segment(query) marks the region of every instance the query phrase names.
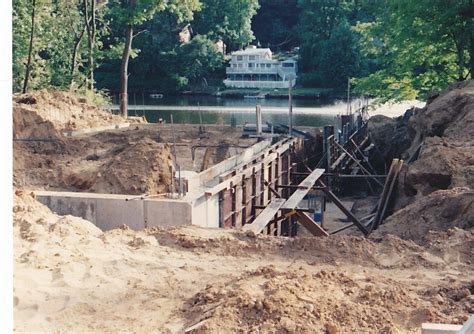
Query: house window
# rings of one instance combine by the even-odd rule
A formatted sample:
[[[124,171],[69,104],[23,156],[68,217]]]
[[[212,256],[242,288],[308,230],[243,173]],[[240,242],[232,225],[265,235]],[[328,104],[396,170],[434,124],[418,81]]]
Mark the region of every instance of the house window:
[[[248,66],[250,68],[255,68],[255,63],[249,63]]]
[[[260,64],[260,68],[265,68],[266,65],[264,64]]]
[[[267,63],[266,66],[267,68],[271,68],[271,64],[269,63]]]
[[[254,55],[250,55],[252,56],[249,56],[249,60],[251,61],[255,61],[255,59],[256,59]]]
[[[237,67],[237,64],[232,64],[232,67],[235,68]]]
[[[237,61],[242,61],[243,60],[243,56],[239,55],[241,56],[237,56]]]
[[[238,68],[242,68],[243,66],[242,62],[241,64],[240,62],[238,65]]]

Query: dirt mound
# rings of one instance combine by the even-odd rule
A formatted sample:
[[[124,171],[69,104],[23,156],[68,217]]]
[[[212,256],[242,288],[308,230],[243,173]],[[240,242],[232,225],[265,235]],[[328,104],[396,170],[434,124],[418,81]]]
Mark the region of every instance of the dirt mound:
[[[52,90],[42,90],[31,93],[18,95],[13,96],[13,116],[14,134],[15,138],[40,137],[52,135],[54,132],[53,128],[58,131],[75,130],[110,125],[118,124],[126,122],[137,122],[138,120],[125,119],[119,116],[113,115],[89,103],[87,98],[70,93]]]
[[[34,111],[20,106],[15,106],[13,114],[13,139],[30,138],[42,138],[55,139],[60,137],[60,133],[56,129],[52,122],[41,117]]]
[[[409,109],[404,116],[392,119],[377,116],[369,121],[369,130],[374,142],[378,148],[377,156],[382,155],[387,166],[393,158],[405,159],[405,164],[401,172],[394,192],[393,213],[375,235],[391,233],[406,239],[414,240],[419,243],[425,242],[429,231],[446,231],[454,227],[470,229],[473,227],[474,213],[472,190],[474,186],[474,80],[453,85],[443,92],[431,93],[425,107]]]
[[[418,160],[409,165],[405,173],[401,175],[400,180],[405,186],[405,191],[412,192],[418,195],[423,196],[440,189],[448,189],[456,187],[474,187],[474,147],[467,143],[466,144],[452,141],[443,137],[429,137],[425,139],[424,148]]]
[[[368,124],[368,130],[371,138],[377,149],[371,151],[369,158],[373,166],[383,173],[388,161],[389,162],[395,158],[400,158],[407,159],[405,152],[411,145],[411,137],[407,134],[408,128],[408,123],[410,119],[416,111],[416,109],[410,109],[402,116],[396,118],[392,118],[381,115],[377,115],[370,118]]]
[[[398,333],[399,331],[416,330],[420,320],[425,321],[449,321],[453,319],[452,315],[444,314],[431,305],[422,294],[431,295],[439,295],[438,291],[429,290],[415,294],[409,293],[403,284],[392,279],[375,277],[368,274],[363,280],[358,280],[339,270],[322,270],[316,273],[311,273],[302,268],[298,270],[278,271],[272,266],[265,266],[253,271],[246,272],[227,281],[207,286],[204,290],[196,294],[182,309],[183,317],[190,319],[188,330],[194,333],[251,332],[278,333],[324,333],[371,332]],[[454,305],[458,312],[465,312],[469,310],[468,289],[464,286],[456,286],[457,290],[449,287],[444,296],[453,296],[454,300],[464,300],[463,304]]]
[[[447,231],[455,227],[465,229],[472,229],[474,226],[474,190],[467,188],[457,188],[449,190],[441,190],[432,193],[399,210],[383,222],[385,223],[373,234],[374,239],[388,234],[396,235],[404,239],[413,240],[419,243],[427,242],[430,231]]]
[[[472,187],[474,183],[473,177],[474,163],[474,80],[454,84],[443,92],[432,93],[425,107],[420,109],[415,108],[407,111],[405,115],[394,120],[377,116],[370,120],[369,129],[376,145],[382,153],[387,162],[394,158],[403,158],[408,165],[407,170],[401,175],[398,195],[399,201],[397,207],[402,207],[412,202],[415,195],[425,195],[440,189],[449,189],[462,186]]]
[[[403,184],[413,188],[417,194],[424,195],[439,189],[448,189],[463,186],[473,187],[474,182],[472,174],[474,169],[474,80],[454,85],[444,92],[433,93],[424,108],[417,111],[409,120],[406,132],[411,140],[411,146],[406,149],[402,157],[407,160],[417,160],[409,166]]]
[[[174,176],[174,169],[169,145],[155,142],[157,141],[146,138],[126,146],[118,146],[112,152],[108,152],[106,157],[95,154],[88,156],[83,164],[82,168],[79,166],[73,170],[67,169],[60,175],[67,189],[76,189],[80,191],[84,191],[101,193],[124,194],[159,194],[171,191],[172,180]],[[78,168],[81,169],[79,173]]]
[[[103,175],[93,187],[95,192],[102,192],[136,194],[144,194],[142,193],[157,194],[164,193],[170,191],[174,174],[174,169],[169,145],[158,143],[148,138],[146,138],[128,147],[123,151],[118,153],[114,159],[102,166],[100,172]]]

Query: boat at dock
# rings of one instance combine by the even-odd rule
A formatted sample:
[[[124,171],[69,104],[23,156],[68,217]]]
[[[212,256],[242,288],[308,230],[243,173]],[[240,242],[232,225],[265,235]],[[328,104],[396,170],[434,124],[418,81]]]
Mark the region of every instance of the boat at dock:
[[[244,98],[247,99],[264,99],[266,98],[266,94],[262,93],[258,93],[260,94],[252,95],[244,95]]]

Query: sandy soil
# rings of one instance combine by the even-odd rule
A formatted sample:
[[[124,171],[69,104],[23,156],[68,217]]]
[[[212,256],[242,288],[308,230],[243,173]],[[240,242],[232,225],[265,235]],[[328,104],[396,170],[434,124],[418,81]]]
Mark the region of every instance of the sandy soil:
[[[367,239],[354,229],[326,238],[300,237],[290,238],[245,234],[237,230],[209,229],[187,226],[165,230],[157,228],[136,232],[124,227],[104,233],[90,222],[71,216],[58,216],[36,201],[30,190],[17,190],[14,199],[14,316],[16,332],[78,333],[89,332],[112,333],[122,332],[201,333],[261,332],[266,333],[419,333],[422,322],[462,323],[474,312],[472,251],[474,244],[474,208],[473,193],[466,178],[454,177],[447,190],[432,186],[442,173],[435,173],[434,177],[419,178],[419,194],[413,201],[387,219],[383,225]],[[53,104],[40,93],[34,103],[18,102],[14,107],[14,138],[41,136],[52,141],[30,142],[14,141],[14,188],[133,193],[156,193],[165,191],[173,174],[170,125],[137,124],[127,129],[110,131],[74,138],[65,138],[60,133],[65,129],[90,127],[110,121],[124,121],[87,106],[77,107],[85,103],[57,93]],[[189,151],[196,144],[219,144],[225,138],[227,143],[251,145],[255,140],[240,138],[241,130],[222,126],[206,127],[207,135],[200,135],[197,126],[175,126],[178,161],[184,169],[199,170],[204,150],[196,151],[194,164]],[[327,215],[334,221],[331,229],[345,225],[339,213],[330,208]],[[216,151],[210,164],[218,162],[234,152],[229,148]],[[471,164],[468,150],[448,166]],[[359,203],[354,209],[362,215],[374,200],[369,198],[365,206]],[[57,113],[64,107],[69,115],[64,119]],[[432,156],[428,147],[420,157]],[[415,163],[410,166],[409,173],[417,172]],[[468,109],[464,121],[473,115]],[[350,207],[353,199],[344,202]]]
[[[182,171],[200,172],[207,145],[220,145],[219,149],[212,146],[208,167],[240,152],[255,143],[257,139],[241,138],[242,129],[225,126],[205,126],[205,132],[200,134],[198,126],[186,125],[175,125],[143,124],[136,119],[127,119],[107,113],[91,105],[83,98],[61,92],[38,91],[32,94],[15,96],[13,106],[13,127],[14,133],[13,156],[13,168],[14,186],[20,188],[107,193],[134,194],[156,194],[170,191],[175,171],[179,165]],[[63,132],[67,130],[89,129],[105,125],[122,124],[126,122],[132,123],[129,128],[106,131],[73,137],[64,137]],[[176,142],[176,163],[173,154],[173,142]]]
[[[391,236],[370,240],[354,236],[337,236],[324,239],[304,238],[285,238],[245,235],[237,231],[204,229],[188,226],[167,230],[156,229],[136,232],[124,228],[103,233],[91,223],[71,216],[59,217],[36,201],[30,194],[17,191],[14,209],[14,306],[15,328],[17,332],[94,332],[109,333],[122,331],[180,333],[191,327],[190,332],[227,333],[231,332],[306,333],[322,332],[339,333],[355,332],[418,333],[422,322],[441,322],[462,323],[474,311],[471,255],[474,237],[472,232],[458,229],[433,234],[430,242],[423,246]]]

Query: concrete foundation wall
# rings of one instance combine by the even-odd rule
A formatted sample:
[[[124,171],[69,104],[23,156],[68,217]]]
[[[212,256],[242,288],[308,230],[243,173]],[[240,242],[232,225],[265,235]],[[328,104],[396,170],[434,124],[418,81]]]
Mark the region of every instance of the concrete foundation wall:
[[[113,229],[125,224],[134,230],[140,230],[149,227],[159,226],[164,227],[189,224],[193,224],[192,217],[192,203],[187,201],[168,199],[142,199],[126,200],[135,196],[64,192],[51,192],[41,191],[36,193],[37,199],[59,215],[71,215],[80,217],[92,222],[104,231]]]
[[[193,224],[205,227],[219,228],[219,208],[218,195],[216,195],[211,197],[203,196],[196,198],[192,201],[192,210]]]
[[[145,214],[146,227],[153,227],[157,226],[162,227],[167,227],[190,224],[197,224],[193,221],[192,210],[192,204],[188,202],[179,200],[173,200],[169,199],[165,200],[158,200],[151,199],[143,201],[144,207],[144,216]]]

